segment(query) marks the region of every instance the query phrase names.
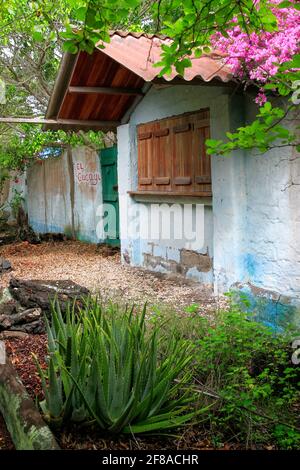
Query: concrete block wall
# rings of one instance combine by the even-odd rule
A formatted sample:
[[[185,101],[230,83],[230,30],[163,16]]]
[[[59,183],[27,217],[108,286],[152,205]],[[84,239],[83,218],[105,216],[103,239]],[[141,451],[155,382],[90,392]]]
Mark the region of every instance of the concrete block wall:
[[[97,225],[100,221],[97,215],[97,208],[102,202],[102,187],[100,161],[97,153],[85,147],[73,149],[69,158],[67,150],[60,158],[50,158],[33,164],[27,171],[27,201],[29,221],[34,230],[39,233],[56,232],[63,233],[81,240],[95,243],[100,242],[97,235]]]

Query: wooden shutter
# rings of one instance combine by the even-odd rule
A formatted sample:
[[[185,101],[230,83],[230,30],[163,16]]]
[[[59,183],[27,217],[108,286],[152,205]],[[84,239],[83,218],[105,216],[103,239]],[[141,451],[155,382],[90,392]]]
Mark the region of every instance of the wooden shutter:
[[[153,130],[153,186],[155,191],[171,191],[172,189],[171,183],[172,175],[172,137],[168,119],[155,123]]]
[[[190,118],[189,116],[184,116],[173,120],[172,132],[173,134],[173,170],[172,187],[174,192],[193,192],[193,182],[192,180],[193,172],[192,163],[193,165],[192,150],[192,134],[193,130]]]
[[[211,196],[211,171],[210,156],[206,154],[205,145],[205,140],[210,137],[209,118],[209,110],[204,110],[197,113],[192,113],[149,123],[138,126],[138,191],[170,192],[172,194],[191,194],[205,196]]]
[[[211,194],[211,163],[210,156],[206,152],[205,143],[206,139],[210,138],[209,115],[209,111],[204,111],[197,114],[194,118],[193,147],[193,157],[194,161],[193,166],[193,173],[194,191],[197,192]]]
[[[141,191],[153,190],[153,150],[152,137],[153,133],[151,124],[139,126],[138,135],[138,184]]]

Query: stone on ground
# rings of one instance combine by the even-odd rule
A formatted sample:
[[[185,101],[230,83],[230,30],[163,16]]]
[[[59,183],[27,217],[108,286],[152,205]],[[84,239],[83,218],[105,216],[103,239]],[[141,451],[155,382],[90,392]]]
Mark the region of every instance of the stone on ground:
[[[19,302],[23,308],[41,308],[44,313],[50,313],[51,307],[51,303],[55,298],[59,301],[62,312],[66,311],[67,304],[77,299],[79,303],[82,297],[89,295],[89,290],[72,281],[66,280],[50,281],[52,280],[26,280],[11,278],[9,285],[9,290],[13,298]]]
[[[10,271],[12,268],[11,263],[9,261],[2,257],[0,257],[0,274]]]

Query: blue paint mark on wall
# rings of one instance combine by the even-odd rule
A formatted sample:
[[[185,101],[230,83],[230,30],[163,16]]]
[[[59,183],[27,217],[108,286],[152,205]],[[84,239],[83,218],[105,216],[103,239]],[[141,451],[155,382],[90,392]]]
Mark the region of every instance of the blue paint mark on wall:
[[[249,313],[249,318],[262,323],[269,327],[276,332],[283,332],[288,327],[293,327],[300,328],[300,306],[293,305],[292,300],[262,289],[258,289],[248,284],[233,290],[234,300],[240,307],[242,311]]]
[[[244,255],[243,259],[243,263],[245,271],[248,277],[252,278],[256,276],[257,270],[257,263],[255,257],[250,253],[248,253]]]
[[[33,230],[37,233],[64,233],[64,228],[58,225],[52,224],[49,225],[42,222],[38,222],[36,221],[30,220],[30,224]]]

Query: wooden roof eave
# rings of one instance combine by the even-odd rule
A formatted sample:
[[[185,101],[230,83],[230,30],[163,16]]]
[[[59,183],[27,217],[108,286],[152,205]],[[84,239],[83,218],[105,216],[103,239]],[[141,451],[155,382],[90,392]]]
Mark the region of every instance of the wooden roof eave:
[[[79,53],[75,54],[71,54],[67,52],[63,56],[58,73],[54,85],[53,91],[50,98],[45,117],[47,119],[57,119],[61,105],[67,92],[71,79],[75,68]],[[45,130],[52,129],[51,124],[45,124],[43,128]]]

